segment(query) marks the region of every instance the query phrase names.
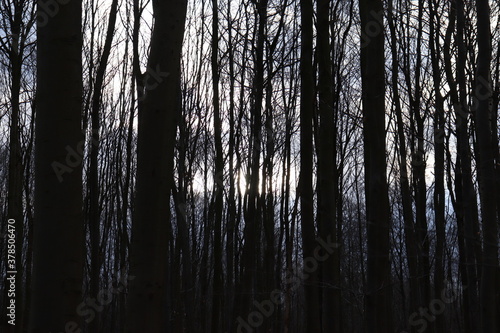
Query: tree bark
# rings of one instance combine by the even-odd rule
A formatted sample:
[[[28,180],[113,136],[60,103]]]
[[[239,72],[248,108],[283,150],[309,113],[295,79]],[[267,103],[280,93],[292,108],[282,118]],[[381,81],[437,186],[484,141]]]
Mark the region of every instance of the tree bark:
[[[262,117],[264,86],[264,57],[267,17],[267,10],[268,0],[255,3],[258,22],[256,36],[257,39],[255,47],[255,75],[252,88],[251,97],[252,106],[251,109],[251,142],[249,146],[249,169],[248,169],[250,181],[246,195],[245,219],[244,236],[245,242],[241,259],[242,270],[240,302],[239,307],[240,313],[245,314],[249,314],[253,305],[251,300],[254,298],[256,290],[255,288],[257,279],[256,268],[258,264],[260,249],[261,249],[260,238],[262,227],[262,215],[260,211],[259,194],[259,183],[262,136]]]
[[[300,4],[302,29],[301,36],[301,52],[300,61],[301,83],[300,124],[300,195],[303,259],[314,258],[314,252],[316,241],[316,234],[314,221],[313,202],[313,127],[312,120],[315,106],[314,95],[315,88],[313,66],[313,4],[311,0],[301,0]],[[310,332],[321,332],[321,320],[319,304],[318,273],[316,269],[308,274],[304,282],[305,302],[305,331]]]
[[[392,332],[392,293],[389,231],[391,226],[389,212],[388,188],[386,176],[385,123],[385,72],[383,12],[382,1],[378,0],[373,1],[359,0],[361,23],[361,68],[364,148],[366,209],[367,219],[367,289],[365,297],[367,332]]]
[[[450,96],[456,118],[455,123],[457,142],[457,159],[455,171],[455,184],[457,196],[455,213],[457,217],[457,223],[463,223],[458,227],[459,239],[463,239],[463,255],[461,259],[466,274],[462,276],[463,285],[467,287],[464,292],[464,319],[466,326],[466,332],[479,332],[479,322],[475,319],[479,317],[477,264],[479,260],[480,249],[477,243],[477,235],[473,234],[478,224],[478,217],[476,193],[472,179],[471,168],[471,154],[468,133],[469,112],[466,97],[465,67],[466,61],[466,47],[464,41],[464,27],[465,23],[463,1],[459,0],[450,4],[450,19],[446,34],[444,48],[443,48],[446,77],[450,88]],[[455,18],[456,20],[456,41],[458,50],[456,80],[453,75],[451,54],[450,49],[451,36],[455,28]]]
[[[133,220],[130,256],[130,275],[134,278],[130,283],[126,332],[134,333],[145,332],[170,332],[170,315],[169,249],[170,216],[169,203],[173,165],[173,158],[177,124],[177,120],[180,113],[180,59],[182,48],[187,2],[183,0],[171,0],[153,3],[153,9],[155,22],[151,39],[151,46],[146,73],[143,77],[143,85],[138,117],[137,171],[135,215]]]
[[[82,294],[84,258],[84,238],[82,200],[82,168],[83,138],[81,126],[82,100],[82,66],[81,1],[72,1],[59,6],[56,14],[45,21],[39,21],[37,55],[37,86],[35,162],[35,210],[33,270],[30,332],[43,333],[73,329],[81,323],[81,318],[77,312],[77,308],[82,301]],[[39,1],[38,6],[47,5],[47,1]]]
[[[330,52],[329,20],[330,14],[330,0],[318,0],[317,11],[317,55],[318,61],[319,118],[318,181],[318,222],[319,236],[325,241],[329,239],[338,244],[336,209],[336,193],[337,189],[336,180],[336,140],[335,135],[336,131],[331,130],[335,128],[334,115],[334,105],[332,67]],[[341,322],[341,297],[339,248],[336,248],[321,265],[321,281],[324,286],[322,290],[322,331],[334,333],[342,331]]]
[[[218,55],[219,49],[218,42],[219,38],[218,29],[219,22],[218,17],[218,0],[212,0],[212,36],[211,63],[213,91],[213,98],[214,118],[213,122],[214,128],[215,154],[214,184],[215,188],[215,216],[213,233],[214,237],[213,251],[214,255],[213,291],[211,333],[219,333],[223,315],[222,317],[221,313],[223,308],[223,277],[222,262],[223,258],[222,251],[222,229],[223,207],[223,194],[224,184],[223,180],[224,172],[224,166],[221,131],[222,133],[222,125],[220,112],[219,91],[219,70]]]
[[[429,0],[430,16],[430,36],[436,36],[429,41],[430,45],[434,91],[435,106],[434,119],[434,139],[435,151],[434,156],[435,160],[434,169],[434,175],[435,181],[433,201],[434,203],[434,220],[436,231],[436,237],[434,283],[434,298],[439,299],[444,286],[444,253],[446,242],[445,198],[444,175],[444,163],[445,159],[444,152],[445,127],[444,110],[444,100],[441,94],[441,71],[439,66],[440,52],[439,36],[435,32],[440,30],[439,18],[436,14],[434,0]],[[436,316],[435,332],[446,332],[446,325],[445,316]],[[436,18],[438,23],[435,27]]]
[[[491,109],[492,87],[490,71],[491,53],[490,10],[488,0],[476,0],[477,18],[478,51],[476,73],[476,81],[475,94],[477,106],[475,117],[475,126],[480,156],[478,170],[480,200],[481,204],[481,216],[483,228],[483,257],[480,287],[480,300],[482,333],[489,333],[498,332],[497,323],[498,310],[495,290],[497,285],[498,273],[498,223],[496,211],[497,201],[495,183],[495,171],[492,142],[492,133],[490,120],[491,116]]]

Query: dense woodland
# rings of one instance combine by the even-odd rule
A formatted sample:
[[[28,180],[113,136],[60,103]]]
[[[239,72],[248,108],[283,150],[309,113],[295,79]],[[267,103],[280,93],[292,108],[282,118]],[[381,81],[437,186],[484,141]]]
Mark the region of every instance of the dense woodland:
[[[500,87],[500,2],[484,0],[151,0],[0,0],[0,276],[1,332],[91,332],[166,333],[273,332],[304,333],[373,332],[443,332],[500,333],[500,282],[499,257],[500,195],[499,107]]]

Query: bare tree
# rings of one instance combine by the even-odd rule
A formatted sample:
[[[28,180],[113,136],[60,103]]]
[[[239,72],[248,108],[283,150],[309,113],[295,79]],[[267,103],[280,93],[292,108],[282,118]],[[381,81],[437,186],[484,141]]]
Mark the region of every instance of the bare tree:
[[[183,38],[187,3],[183,0],[174,0],[166,2],[155,2],[153,6],[155,22],[151,38],[151,47],[147,67],[149,71],[153,71],[158,76],[155,83],[151,75],[144,75],[142,96],[144,99],[140,105],[138,117],[137,178],[137,188],[130,254],[130,274],[135,277],[131,282],[128,303],[128,317],[129,323],[126,327],[127,332],[161,331],[170,332],[169,250],[170,238],[170,216],[169,201],[172,177],[174,147],[178,117],[180,113],[180,60]]]
[[[303,259],[312,258],[314,255],[316,233],[314,221],[313,202],[313,132],[312,119],[315,106],[314,97],[315,84],[314,83],[313,60],[313,4],[311,0],[301,0],[300,5],[302,30],[301,37],[301,48],[300,63],[301,77],[300,130],[300,198],[303,253]],[[318,279],[318,275],[317,271],[312,271],[308,276],[304,282],[305,302],[306,311],[305,322],[305,330],[308,332],[321,332],[321,324],[319,306]]]
[[[336,163],[336,132],[331,130],[335,127],[334,116],[334,105],[332,68],[330,50],[330,39],[329,32],[330,1],[319,0],[317,6],[317,51],[318,65],[319,119],[318,168],[318,224],[319,236],[324,240],[331,239],[332,242],[338,243],[336,206],[337,202],[336,197],[337,187],[336,180],[337,176]],[[322,273],[321,282],[324,286],[322,290],[322,330],[328,332],[341,332],[341,297],[340,274],[340,249],[336,248],[329,256],[322,266]]]
[[[35,215],[33,255],[33,275],[30,332],[45,332],[75,329],[80,322],[76,309],[82,299],[82,288],[84,260],[84,238],[82,200],[82,174],[81,151],[84,142],[81,125],[82,97],[82,76],[81,1],[72,1],[63,6],[59,6],[57,14],[38,26],[37,43],[37,80],[35,162]],[[38,6],[41,11],[46,1],[39,1]]]
[[[361,56],[362,95],[363,117],[365,180],[366,212],[367,216],[367,288],[365,297],[366,315],[366,332],[392,331],[392,292],[389,231],[391,226],[389,212],[388,186],[386,178],[385,129],[385,72],[383,10],[382,1],[378,0],[374,1],[360,0],[359,4],[362,36]]]
[[[475,127],[479,150],[479,162],[478,171],[481,208],[481,216],[483,228],[483,238],[482,243],[483,257],[480,286],[480,299],[482,332],[490,333],[498,331],[496,316],[497,312],[497,296],[495,292],[499,275],[498,250],[498,221],[496,211],[496,206],[495,173],[492,142],[491,117],[491,109],[492,87],[490,70],[491,58],[490,8],[487,0],[476,0],[477,18],[478,51],[475,84],[475,95],[477,106],[475,117]]]

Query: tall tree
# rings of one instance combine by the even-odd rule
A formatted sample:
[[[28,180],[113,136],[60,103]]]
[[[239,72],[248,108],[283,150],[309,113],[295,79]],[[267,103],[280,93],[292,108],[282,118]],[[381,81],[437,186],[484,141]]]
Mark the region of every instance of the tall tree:
[[[397,141],[399,157],[399,163],[400,175],[399,179],[401,195],[404,227],[404,234],[406,246],[406,254],[408,266],[409,284],[410,313],[417,310],[419,305],[419,293],[420,286],[418,283],[418,249],[416,236],[414,226],[414,218],[409,178],[407,164],[407,150],[406,139],[404,130],[403,113],[400,97],[398,80],[399,72],[399,60],[397,49],[397,38],[393,12],[393,1],[389,0],[388,4],[388,24],[390,31],[392,66],[391,70],[392,98],[396,115],[397,133]]]
[[[480,287],[480,299],[482,332],[487,333],[498,332],[496,315],[498,315],[496,294],[497,280],[499,275],[498,256],[498,223],[496,209],[497,202],[495,184],[495,171],[493,149],[497,149],[492,146],[491,110],[492,87],[490,70],[491,62],[491,42],[490,19],[490,9],[488,0],[476,0],[477,18],[478,51],[476,72],[475,93],[477,107],[475,117],[475,126],[480,158],[478,167],[479,189],[481,208],[481,217],[483,228],[483,239],[482,243],[483,257]]]
[[[366,210],[367,228],[367,288],[365,297],[366,315],[366,332],[392,332],[392,293],[389,231],[390,227],[388,188],[386,176],[385,93],[385,67],[384,44],[383,6],[381,0],[360,0],[359,5],[361,24],[361,67],[364,149]]]
[[[440,30],[440,25],[437,13],[438,3],[434,0],[429,0],[430,18],[430,36],[436,36],[429,41],[430,46],[435,106],[434,119],[434,133],[435,157],[434,172],[435,182],[433,199],[434,207],[434,220],[436,231],[436,240],[434,282],[434,297],[439,298],[444,286],[444,257],[446,241],[445,197],[444,178],[444,165],[445,161],[444,150],[445,124],[444,107],[444,99],[441,92],[442,79],[439,64],[441,47],[439,43],[439,38],[436,32]],[[438,316],[436,319],[436,332],[442,332],[446,331],[446,324],[444,316]]]
[[[134,278],[130,286],[126,332],[170,332],[170,293],[169,272],[170,214],[169,203],[173,166],[173,158],[177,124],[177,120],[180,113],[180,59],[183,41],[187,1],[183,0],[153,2],[154,27],[152,32],[150,50],[146,73],[143,77],[143,83],[138,112],[137,172],[135,214],[133,221],[130,255],[130,273]]]
[[[409,99],[411,139],[410,147],[412,154],[412,171],[415,202],[415,233],[418,245],[417,249],[418,261],[419,306],[424,306],[430,302],[430,275],[429,252],[429,238],[427,234],[427,220],[426,211],[427,205],[425,173],[426,164],[424,144],[425,140],[425,113],[422,115],[422,85],[421,81],[422,61],[422,54],[421,49],[423,29],[423,10],[424,0],[418,0],[417,27],[417,34],[415,50],[415,66],[412,71],[410,66],[411,60],[410,51],[403,56],[406,58],[404,71],[406,78]],[[411,73],[414,72],[414,86],[412,87]]]
[[[300,198],[303,256],[303,260],[314,257],[315,242],[316,234],[314,221],[313,200],[313,133],[312,120],[315,106],[314,95],[315,86],[314,82],[313,59],[313,4],[311,0],[301,0],[300,5],[302,30],[301,35],[301,47],[300,64],[301,77],[300,127]],[[318,279],[318,272],[316,270],[310,272],[304,282],[305,300],[305,331],[310,332],[321,332],[321,326],[319,306]]]
[[[319,236],[324,240],[329,239],[333,242],[338,243],[336,211],[336,139],[335,135],[336,131],[331,130],[335,128],[334,117],[334,105],[332,67],[330,41],[330,0],[319,0],[317,6],[317,47],[318,69],[319,117],[318,170],[318,224]],[[337,248],[328,257],[322,266],[321,275],[321,281],[324,285],[322,292],[322,331],[327,332],[341,332],[341,298],[339,249]]]
[[[457,219],[459,246],[462,247],[461,265],[463,269],[461,276],[463,285],[467,286],[463,294],[464,302],[464,320],[466,332],[474,332],[479,330],[478,322],[475,318],[479,317],[478,290],[478,274],[477,270],[480,253],[480,249],[476,242],[477,236],[474,231],[478,224],[478,216],[476,192],[472,178],[471,152],[468,134],[469,113],[466,92],[466,78],[465,74],[467,51],[464,39],[465,19],[463,0],[458,0],[450,3],[450,17],[447,29],[443,48],[446,77],[450,88],[450,97],[454,112],[457,142],[457,153],[455,172],[456,203],[455,212]],[[451,52],[450,47],[452,34],[456,28],[456,35],[457,53],[456,80],[453,75]]]
[[[36,135],[35,148],[35,211],[32,298],[30,332],[43,332],[75,330],[81,319],[78,315],[76,309],[82,299],[84,256],[84,238],[82,200],[82,150],[84,142],[81,126],[82,100],[82,64],[81,1],[72,1],[56,7],[54,15],[38,25],[37,64]],[[41,14],[51,1],[38,1],[38,9]]]
[[[241,299],[239,306],[242,313],[250,313],[252,305],[251,301],[256,293],[255,287],[257,279],[257,272],[255,268],[258,264],[260,249],[260,238],[262,227],[262,216],[260,213],[259,190],[260,163],[262,152],[262,117],[264,90],[264,58],[267,18],[268,0],[255,2],[255,15],[257,22],[255,34],[256,34],[254,71],[251,94],[250,141],[248,155],[248,162],[249,182],[247,186],[248,190],[245,196],[246,205],[244,213],[245,217],[244,237],[245,241],[241,258],[242,271],[241,276],[242,295],[240,295]],[[241,95],[241,103],[243,99]]]
[[[229,166],[228,174],[229,179],[228,202],[227,234],[226,251],[226,267],[227,271],[226,286],[226,298],[225,302],[226,314],[226,326],[229,331],[232,325],[234,301],[235,269],[235,240],[237,235],[236,222],[237,213],[236,206],[236,178],[235,157],[236,153],[235,149],[236,133],[235,129],[236,125],[235,110],[235,83],[236,79],[235,68],[235,59],[233,41],[233,30],[232,21],[231,0],[227,1],[227,10],[226,15],[228,23],[228,47],[229,85],[229,123],[230,123],[228,148]]]
[[[214,333],[220,332],[222,301],[223,275],[222,264],[223,259],[222,252],[222,233],[223,203],[223,190],[224,186],[223,179],[224,171],[222,141],[221,133],[222,131],[222,125],[219,98],[219,63],[218,59],[219,45],[218,47],[219,36],[218,32],[219,26],[218,13],[219,9],[217,0],[212,0],[212,48],[211,61],[213,92],[214,124],[215,158],[214,180],[215,192],[215,213],[214,228],[213,232],[214,236],[214,269],[213,300],[212,313],[211,332]]]
[[[101,120],[102,93],[106,71],[108,64],[115,30],[116,20],[118,9],[118,0],[113,0],[110,10],[109,17],[109,21],[104,45],[97,69],[92,95],[91,114],[91,132],[90,159],[87,185],[90,207],[87,212],[86,221],[88,225],[90,238],[90,256],[91,260],[90,283],[90,295],[94,297],[98,295],[101,266],[101,260],[100,256],[101,246],[100,228],[101,216],[101,210],[99,206],[99,159],[98,161]],[[100,331],[101,317],[98,313],[95,319],[88,324],[91,331]]]

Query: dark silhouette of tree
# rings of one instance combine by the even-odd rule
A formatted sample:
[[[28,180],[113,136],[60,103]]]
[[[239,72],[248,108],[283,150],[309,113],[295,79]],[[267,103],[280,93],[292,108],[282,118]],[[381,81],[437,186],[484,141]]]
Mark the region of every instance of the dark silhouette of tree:
[[[430,18],[430,35],[435,36],[429,43],[431,55],[435,109],[433,126],[434,134],[433,138],[435,147],[434,159],[435,159],[434,169],[435,185],[433,197],[434,211],[434,220],[436,231],[436,240],[434,280],[434,297],[439,299],[445,284],[444,259],[446,240],[446,222],[445,203],[446,199],[444,179],[445,165],[445,155],[444,151],[445,145],[445,124],[444,101],[441,90],[442,82],[442,78],[440,62],[441,56],[441,48],[438,37],[436,32],[440,30],[440,21],[437,15],[437,5],[434,0],[429,0]],[[446,331],[446,322],[443,316],[436,317],[436,332],[441,332]]]
[[[91,143],[89,147],[90,153],[90,160],[88,174],[87,187],[88,195],[90,198],[86,216],[86,221],[88,226],[91,246],[90,251],[91,270],[90,274],[90,295],[98,295],[99,292],[101,264],[101,225],[101,210],[99,206],[99,198],[100,194],[99,181],[99,159],[98,161],[101,124],[102,93],[106,71],[109,61],[115,29],[118,9],[118,1],[114,0],[111,5],[105,43],[97,68],[93,86],[90,115],[91,121],[90,131]],[[101,317],[98,313],[95,319],[89,323],[89,331],[100,331]]]
[[[317,48],[318,70],[319,114],[318,170],[318,236],[325,240],[329,239],[338,244],[339,238],[337,230],[336,199],[337,186],[336,181],[336,131],[332,131],[335,126],[332,66],[330,53],[331,51],[329,34],[330,28],[329,22],[330,10],[330,1],[320,0],[317,5]],[[340,275],[340,262],[339,251],[338,247],[332,254],[328,253],[328,258],[322,265],[321,283],[324,285],[321,298],[322,302],[322,330],[328,332],[341,332],[341,298]]]
[[[222,250],[222,230],[223,208],[224,170],[224,160],[222,144],[222,128],[219,98],[219,63],[218,58],[219,49],[218,44],[219,36],[218,32],[219,26],[218,13],[219,9],[217,0],[212,0],[212,48],[211,63],[213,87],[213,98],[214,118],[213,122],[214,128],[215,160],[214,177],[215,195],[214,210],[215,208],[214,227],[213,231],[214,237],[214,250],[213,299],[212,314],[211,333],[221,332],[221,327],[220,323],[223,322],[221,314],[223,306],[223,299],[222,295],[223,291]]]
[[[186,12],[186,0],[174,0],[166,2],[155,2],[153,8],[155,18],[147,69],[157,74],[156,78],[147,73],[143,75],[143,83],[141,95],[143,101],[139,104],[138,125],[136,199],[130,253],[130,274],[135,277],[130,286],[126,332],[152,332],[159,331],[170,332],[170,319],[171,299],[169,279],[169,245],[171,241],[171,233],[169,201],[173,167],[173,157],[177,122],[180,112],[180,60]]]
[[[397,48],[398,38],[396,34],[396,27],[393,16],[393,1],[389,1],[388,14],[388,23],[391,36],[391,43],[392,69],[391,78],[394,110],[396,115],[399,162],[400,175],[399,179],[401,195],[401,202],[403,214],[404,228],[404,234],[406,246],[406,254],[409,278],[409,284],[410,312],[416,311],[419,306],[424,306],[420,301],[420,285],[418,282],[418,248],[416,236],[410,184],[407,165],[408,160],[402,108],[399,90],[399,62]]]
[[[73,1],[58,7],[57,13],[37,28],[37,76],[35,162],[35,203],[33,250],[33,275],[30,332],[44,332],[74,330],[82,322],[75,309],[82,300],[84,256],[84,238],[82,200],[82,157],[83,137],[81,125],[82,103],[82,68],[81,1]],[[44,5],[47,1],[39,1],[38,6]]]
[[[482,332],[489,333],[498,331],[497,314],[497,302],[499,269],[498,256],[498,221],[496,211],[496,204],[497,200],[495,186],[495,172],[492,143],[491,118],[491,101],[492,95],[491,70],[491,47],[490,14],[489,2],[484,0],[476,0],[477,16],[477,31],[478,51],[475,84],[475,95],[477,106],[475,117],[475,125],[479,158],[478,174],[479,182],[479,190],[481,206],[481,215],[483,230],[482,248],[483,252],[483,260],[481,269],[480,292],[480,299]]]
[[[301,33],[301,53],[300,60],[301,82],[300,117],[300,184],[299,188],[300,196],[303,260],[313,258],[314,254],[316,233],[314,221],[313,202],[313,132],[312,120],[315,106],[314,97],[315,86],[314,82],[313,61],[313,4],[311,0],[301,0],[300,3],[302,32]],[[321,332],[320,308],[319,305],[318,272],[315,270],[309,273],[304,281],[305,303],[305,331],[312,332]]]
[[[383,10],[382,1],[374,1],[360,0],[359,4],[362,36],[361,56],[362,96],[364,144],[365,184],[367,231],[367,288],[365,297],[366,321],[366,332],[392,331],[392,293],[390,251],[389,231],[391,227],[389,212],[388,189],[386,174],[387,167],[385,149],[385,73],[383,19]],[[377,29],[376,33],[369,29]]]

